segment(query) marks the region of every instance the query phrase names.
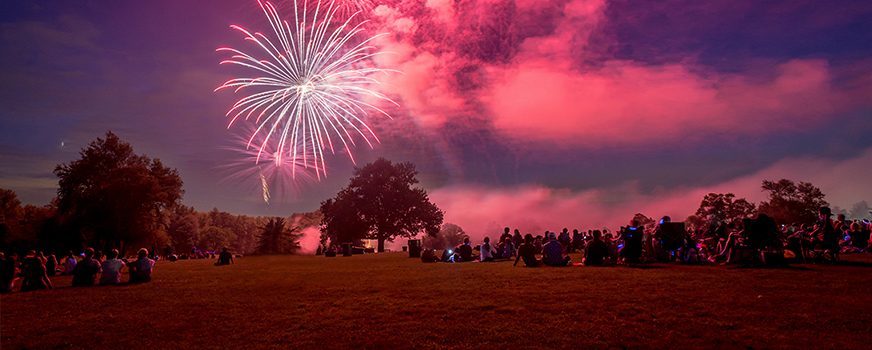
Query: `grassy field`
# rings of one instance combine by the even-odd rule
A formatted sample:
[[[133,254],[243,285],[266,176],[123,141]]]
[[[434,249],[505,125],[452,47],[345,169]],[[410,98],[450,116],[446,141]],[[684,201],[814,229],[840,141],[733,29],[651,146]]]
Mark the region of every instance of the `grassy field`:
[[[2,349],[94,348],[99,349],[350,348],[451,349],[716,348],[803,348],[868,349],[872,341],[872,255],[847,255],[848,264],[832,266],[800,265],[776,269],[737,269],[719,265],[691,266],[661,263],[644,269],[625,267],[600,268],[588,267],[540,268],[512,267],[511,262],[446,264],[425,264],[402,253],[382,253],[333,258],[309,256],[255,256],[236,259],[235,265],[217,267],[212,260],[157,262],[153,282],[137,285],[72,288],[70,276],[51,278],[56,289],[3,295],[0,299]]]

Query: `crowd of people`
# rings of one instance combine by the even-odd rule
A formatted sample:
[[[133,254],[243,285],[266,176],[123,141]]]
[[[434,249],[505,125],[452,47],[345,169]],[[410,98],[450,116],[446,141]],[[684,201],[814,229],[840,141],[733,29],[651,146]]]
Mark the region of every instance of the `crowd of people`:
[[[468,237],[458,247],[448,247],[440,254],[433,250],[425,249],[421,256],[422,262],[472,262],[514,261],[515,266],[520,260],[527,266],[567,266],[571,265],[604,266],[624,264],[646,264],[650,262],[718,263],[753,262],[769,263],[791,258],[802,262],[831,261],[838,260],[840,254],[852,252],[869,252],[872,248],[872,223],[866,220],[848,221],[843,214],[833,221],[831,211],[827,206],[819,209],[819,220],[814,224],[794,224],[777,226],[773,219],[762,213],[755,218],[715,224],[694,230],[686,229],[684,223],[673,223],[670,217],[664,216],[657,224],[647,228],[634,220],[613,234],[608,229],[569,232],[566,227],[559,233],[547,231],[542,235],[521,234],[519,230],[506,227],[495,244],[487,237],[478,245],[472,246]],[[574,264],[568,254],[577,252],[583,254],[580,262]]]
[[[18,291],[23,292],[44,289],[54,289],[50,277],[61,275],[72,275],[72,286],[79,287],[120,284],[124,267],[128,268],[129,279],[127,283],[141,283],[151,281],[155,261],[149,257],[149,251],[144,248],[139,249],[136,260],[119,259],[119,252],[113,249],[104,255],[101,251],[96,251],[91,248],[86,248],[80,260],[71,250],[60,265],[55,255],[45,256],[43,252],[30,251],[20,262],[17,255],[13,253],[6,255],[0,251],[0,292],[4,293],[14,291],[17,283],[20,279],[20,287]]]

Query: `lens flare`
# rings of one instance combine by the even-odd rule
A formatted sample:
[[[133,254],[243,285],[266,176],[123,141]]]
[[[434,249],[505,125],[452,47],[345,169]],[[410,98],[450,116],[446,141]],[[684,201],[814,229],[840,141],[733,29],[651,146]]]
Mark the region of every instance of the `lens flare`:
[[[365,121],[371,112],[390,118],[391,116],[376,105],[385,102],[397,105],[390,98],[373,88],[381,83],[372,76],[397,71],[375,67],[371,58],[386,52],[379,51],[369,43],[383,34],[362,38],[364,21],[352,25],[356,12],[341,22],[336,17],[338,7],[333,0],[325,7],[319,1],[311,15],[306,9],[306,1],[301,9],[294,2],[294,22],[283,21],[272,3],[257,1],[272,27],[272,38],[259,32],[251,32],[238,25],[230,26],[242,33],[261,50],[259,57],[228,47],[217,48],[217,52],[232,52],[233,56],[220,64],[234,64],[256,71],[260,77],[230,79],[215,90],[233,88],[234,92],[254,90],[251,94],[241,98],[228,110],[229,128],[240,119],[253,122],[256,127],[249,137],[246,148],[254,146],[258,149],[255,162],[259,163],[268,149],[274,149],[272,162],[280,166],[287,158],[313,171],[318,179],[326,175],[325,152],[336,154],[337,148],[345,151],[354,164],[351,148],[355,145],[354,135],[359,135],[369,147],[380,140]],[[295,177],[298,166],[291,166],[292,177]]]

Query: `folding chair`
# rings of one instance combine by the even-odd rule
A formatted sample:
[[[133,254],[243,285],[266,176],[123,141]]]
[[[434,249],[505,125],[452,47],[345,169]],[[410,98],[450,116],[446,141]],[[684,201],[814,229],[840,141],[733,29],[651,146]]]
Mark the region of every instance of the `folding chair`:
[[[684,223],[664,223],[659,226],[661,249],[675,253],[675,252],[684,248],[685,246],[685,238],[686,232]]]
[[[621,227],[621,236],[623,239],[623,246],[618,254],[624,258],[627,264],[641,264],[645,265],[646,263],[642,258],[643,248],[642,239],[643,233],[643,229],[633,229],[625,227]]]

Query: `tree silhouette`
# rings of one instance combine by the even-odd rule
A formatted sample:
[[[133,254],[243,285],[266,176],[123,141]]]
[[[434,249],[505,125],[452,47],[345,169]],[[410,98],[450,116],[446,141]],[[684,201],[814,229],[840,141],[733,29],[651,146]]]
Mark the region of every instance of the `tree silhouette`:
[[[125,244],[142,242],[158,231],[164,210],[178,204],[183,196],[182,181],[176,170],[164,167],[160,160],[134,154],[131,145],[122,141],[111,132],[107,132],[105,139],[99,138],[80,152],[80,159],[56,166],[54,173],[59,177],[58,202],[58,215],[66,219],[68,234],[78,236],[83,243],[106,250],[117,248],[123,252]]]
[[[710,193],[703,198],[695,215],[698,219],[708,225],[720,225],[725,223],[753,217],[756,213],[754,204],[749,202],[743,198],[736,199],[734,193]]]
[[[295,232],[297,230],[290,230],[285,225],[284,218],[278,218],[270,218],[266,224],[261,229],[261,234],[257,249],[257,253],[262,254],[279,254],[294,253],[301,247],[298,241],[303,235]]]
[[[766,214],[775,220],[777,224],[806,223],[811,223],[817,220],[819,208],[830,205],[824,199],[824,195],[821,190],[810,183],[804,182],[795,183],[787,179],[783,179],[777,182],[763,180],[762,190],[769,192],[769,201],[762,202],[759,206],[759,212]]]
[[[335,242],[343,242],[366,238],[378,240],[378,252],[384,252],[384,242],[399,237],[411,237],[422,231],[435,237],[443,221],[443,212],[430,202],[425,190],[411,187],[419,182],[416,178],[417,172],[413,164],[406,162],[394,164],[382,157],[360,168],[356,168],[348,186],[339,192],[336,197],[322,202],[320,210],[324,216],[321,229]]]

